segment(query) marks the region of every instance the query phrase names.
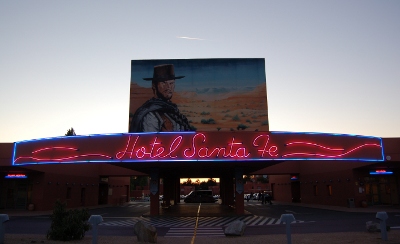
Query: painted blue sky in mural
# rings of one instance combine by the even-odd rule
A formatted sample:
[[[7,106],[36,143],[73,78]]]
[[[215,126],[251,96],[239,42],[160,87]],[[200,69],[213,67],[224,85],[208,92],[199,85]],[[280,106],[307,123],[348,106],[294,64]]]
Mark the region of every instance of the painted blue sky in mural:
[[[252,58],[236,59],[174,59],[152,60],[132,60],[131,65],[132,65],[131,82],[135,83],[143,87],[151,87],[151,81],[146,81],[142,79],[152,77],[153,73],[153,67],[162,64],[174,64],[176,76],[186,76],[176,81],[176,91],[194,91],[198,93],[213,93],[226,92],[234,90],[250,90],[257,86],[265,83],[265,61],[261,58]]]

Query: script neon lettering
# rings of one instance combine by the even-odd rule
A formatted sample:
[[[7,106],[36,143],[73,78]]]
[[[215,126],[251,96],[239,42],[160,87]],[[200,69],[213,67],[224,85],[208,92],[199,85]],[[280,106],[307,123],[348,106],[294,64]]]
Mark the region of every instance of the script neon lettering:
[[[229,156],[232,157],[247,158],[250,154],[251,153],[246,153],[246,148],[242,147],[239,147],[236,151],[234,155],[232,155],[232,151],[234,146],[237,145],[243,145],[243,143],[241,142],[234,142],[235,138],[233,136],[232,141],[230,144],[227,145],[230,145],[230,150],[227,157]]]
[[[192,147],[184,150],[184,155],[186,158],[190,158],[195,156],[195,155],[197,151],[197,156],[201,158],[209,158],[213,156],[215,153],[215,157],[219,157],[220,154],[222,154],[222,157],[226,158],[230,157],[231,158],[245,158],[250,156],[250,154],[245,147],[239,147],[244,144],[241,142],[235,142],[235,138],[233,137],[231,141],[232,142],[228,144],[229,147],[228,152],[226,155],[227,149],[223,147],[216,147],[212,149],[210,149],[207,147],[196,147],[196,140],[197,136],[201,136],[202,138],[201,143],[205,143],[206,141],[206,137],[204,134],[200,133],[193,136],[192,141]],[[187,153],[191,151],[191,154]],[[210,153],[208,152],[211,151]]]
[[[202,136],[203,138],[204,139],[200,142],[204,143],[205,141],[205,135],[201,133],[194,135],[192,139],[192,148],[188,148],[184,150],[184,155],[186,158],[190,158],[194,156],[196,151],[195,146],[195,140],[197,137],[198,136]],[[191,155],[187,154],[188,151],[192,151],[192,154]]]
[[[266,139],[263,149],[258,149],[258,152],[261,152],[260,158],[261,157],[262,159],[267,152],[269,156],[274,157],[278,156],[277,150],[278,152],[278,147],[276,146],[271,146],[268,148],[269,141],[270,137],[269,135],[258,135],[253,141],[253,146],[258,147],[261,145],[256,142],[259,140],[259,139],[265,137]]]
[[[135,146],[139,138],[139,136],[137,136],[135,141],[133,145],[132,144],[132,148],[129,152],[128,149],[130,145],[131,137],[130,135],[128,138],[128,140],[126,146],[124,150],[116,153],[116,157],[117,159],[121,159],[125,156],[128,152],[130,160],[132,158]]]
[[[137,136],[134,142],[135,143],[131,143],[131,136],[129,136],[125,149],[116,153],[116,159],[122,159],[125,157],[129,157],[130,160],[134,156],[139,159],[148,158],[152,159],[163,158],[177,158],[177,156],[171,154],[177,151],[182,141],[182,136],[177,136],[172,142],[169,146],[169,153],[166,149],[162,144],[158,137],[154,138],[152,143],[150,143],[150,147],[143,146],[137,147],[138,141],[140,136]]]
[[[179,137],[176,137],[173,141],[170,146],[170,151],[169,156],[172,158],[177,158],[177,156],[173,156],[172,153],[178,149],[181,143],[183,138],[182,136],[177,136]]]

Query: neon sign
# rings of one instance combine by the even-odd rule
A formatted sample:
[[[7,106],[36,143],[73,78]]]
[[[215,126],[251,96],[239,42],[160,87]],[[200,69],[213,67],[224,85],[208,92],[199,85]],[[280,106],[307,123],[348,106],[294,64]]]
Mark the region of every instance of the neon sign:
[[[286,146],[295,145],[304,145],[314,147],[318,147],[328,151],[339,151],[339,153],[335,153],[330,155],[325,153],[315,153],[303,152],[289,153],[281,156],[283,157],[298,156],[300,155],[303,156],[315,156],[327,158],[335,158],[344,156],[363,147],[376,147],[380,148],[381,146],[380,144],[372,143],[367,143],[359,145],[346,151],[342,148],[329,148],[325,146],[318,144],[314,143],[302,142],[293,142],[286,144]]]
[[[62,137],[16,142],[14,148],[13,165],[56,163],[123,162],[191,161],[238,161],[301,160],[332,160],[383,161],[383,150],[381,138],[343,135],[323,134],[291,133],[257,132],[208,132],[170,133],[136,133],[95,135],[71,137]]]
[[[383,169],[378,169],[380,170],[375,170],[374,172],[370,172],[370,175],[380,175],[393,174],[393,173],[392,171],[388,171]]]
[[[27,175],[23,174],[7,174],[5,177],[5,178],[10,179],[20,179],[27,178]]]

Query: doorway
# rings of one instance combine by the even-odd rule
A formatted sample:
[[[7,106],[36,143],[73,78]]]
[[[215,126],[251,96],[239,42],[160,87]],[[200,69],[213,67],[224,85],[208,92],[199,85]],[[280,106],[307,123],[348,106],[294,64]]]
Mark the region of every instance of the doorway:
[[[108,188],[109,188],[107,183],[101,183],[100,182],[99,187],[98,204],[101,205],[107,204],[108,202]]]
[[[296,182],[291,182],[291,188],[292,202],[295,202],[300,203],[301,201],[300,183],[299,181],[294,181]]]

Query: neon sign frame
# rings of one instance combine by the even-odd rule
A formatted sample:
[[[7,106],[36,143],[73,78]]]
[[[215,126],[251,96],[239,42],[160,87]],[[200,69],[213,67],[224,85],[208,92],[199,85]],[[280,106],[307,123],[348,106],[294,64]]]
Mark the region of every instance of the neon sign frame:
[[[8,174],[3,178],[10,179],[25,179],[29,177],[25,174]]]
[[[384,169],[378,169],[372,172],[370,172],[370,175],[384,175],[393,174],[393,173],[392,171],[388,171]]]
[[[16,142],[14,146],[13,165],[61,163],[118,163],[188,161],[238,161],[309,160],[336,160],[359,161],[384,161],[382,138],[375,137],[321,133],[267,132],[165,132],[163,133],[130,133],[59,137],[49,138]]]

